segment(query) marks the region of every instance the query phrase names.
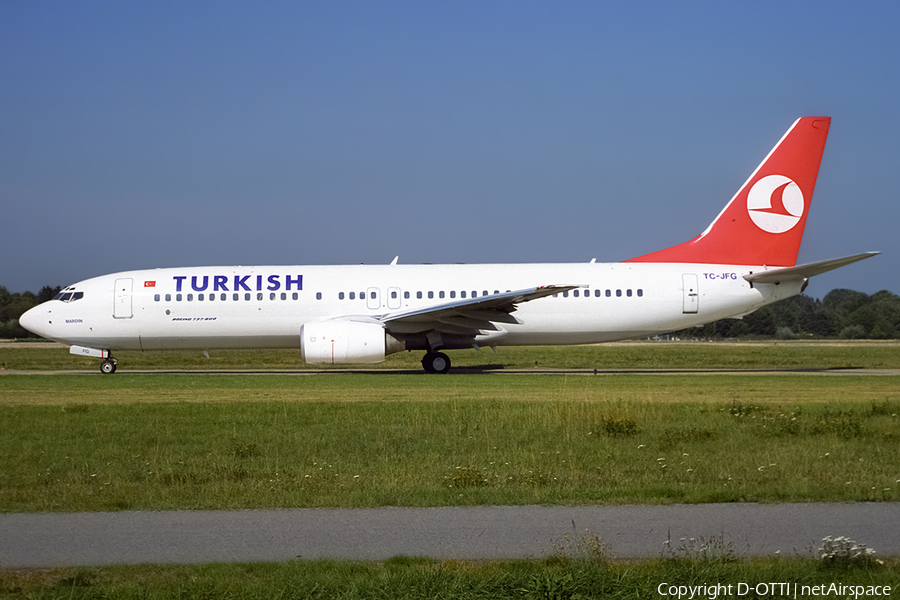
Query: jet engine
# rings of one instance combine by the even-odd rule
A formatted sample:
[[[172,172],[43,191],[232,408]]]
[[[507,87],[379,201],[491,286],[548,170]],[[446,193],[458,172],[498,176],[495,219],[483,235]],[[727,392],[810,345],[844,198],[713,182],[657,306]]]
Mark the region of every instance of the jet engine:
[[[301,329],[301,352],[303,360],[310,364],[340,364],[347,363],[366,364],[383,362],[386,355],[406,349],[404,343],[387,333],[383,324],[377,321],[341,319],[305,323]]]

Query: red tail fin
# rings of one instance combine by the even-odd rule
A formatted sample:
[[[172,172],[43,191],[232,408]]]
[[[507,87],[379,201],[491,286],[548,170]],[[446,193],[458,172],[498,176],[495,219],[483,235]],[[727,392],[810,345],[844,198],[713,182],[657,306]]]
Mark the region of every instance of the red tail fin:
[[[704,263],[746,265],[791,266],[795,265],[830,124],[830,117],[803,117],[794,123],[785,135],[713,222],[701,235],[688,242],[626,261],[631,262]]]

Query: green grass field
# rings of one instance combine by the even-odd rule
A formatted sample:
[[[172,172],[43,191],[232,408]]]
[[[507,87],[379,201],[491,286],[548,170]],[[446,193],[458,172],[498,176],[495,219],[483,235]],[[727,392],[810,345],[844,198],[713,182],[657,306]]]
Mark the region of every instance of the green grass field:
[[[10,572],[0,571],[0,598],[58,599],[132,598],[229,599],[346,599],[367,598],[520,599],[555,600],[603,598],[678,598],[679,590],[687,600],[692,585],[696,598],[779,598],[863,597],[896,595],[899,578],[895,560],[876,566],[823,567],[822,562],[809,558],[735,560],[728,557],[701,557],[622,562],[556,557],[547,560],[468,562],[399,557],[378,563],[360,562],[298,561],[274,564],[255,564],[184,566],[157,566],[151,565]],[[844,587],[844,594],[826,593],[831,584]],[[772,582],[785,583],[792,587],[773,587]],[[725,588],[701,588],[720,584]],[[666,596],[659,595],[660,584]]]
[[[0,512],[156,509],[412,506],[496,504],[552,504],[900,500],[900,377],[806,374],[802,371],[836,368],[899,368],[897,344],[644,344],[453,353],[454,364],[490,366],[445,376],[419,375],[418,355],[397,355],[383,366],[400,372],[308,373],[295,352],[217,352],[208,360],[198,353],[121,354],[119,374],[100,376],[95,361],[69,356],[65,348],[0,345],[0,460]],[[543,560],[469,562],[397,557],[383,562],[291,561],[279,564],[166,566],[153,565],[14,571],[0,569],[0,598],[628,598],[657,596],[659,584],[686,585],[788,582],[804,585],[900,585],[898,562],[826,564],[806,548],[793,557],[747,559],[719,545],[709,552],[689,546],[653,560],[618,562],[590,543],[552,542],[556,556]],[[654,374],[635,371],[685,369],[748,369],[746,374]],[[552,373],[533,376],[503,372],[536,366]],[[76,373],[9,374],[19,370],[64,370]],[[593,368],[633,372],[592,376]],[[220,373],[244,369],[284,373]]]
[[[419,506],[457,505],[789,501],[892,501],[900,499],[900,377],[756,373],[736,375],[659,374],[571,375],[462,374],[443,376],[383,372],[306,374],[130,373],[124,369],[112,377],[97,374],[7,375],[0,377],[0,453],[0,510],[9,512],[150,509]],[[883,345],[873,345],[881,354],[864,361],[859,351],[843,349],[848,362],[891,364]],[[802,346],[796,361],[810,369],[817,351],[832,357],[830,346]],[[568,362],[570,349],[540,349],[548,366]],[[727,345],[715,347],[720,365],[748,360]],[[685,359],[671,365],[647,364],[647,368],[677,368],[692,361]],[[630,354],[634,345],[615,350]]]

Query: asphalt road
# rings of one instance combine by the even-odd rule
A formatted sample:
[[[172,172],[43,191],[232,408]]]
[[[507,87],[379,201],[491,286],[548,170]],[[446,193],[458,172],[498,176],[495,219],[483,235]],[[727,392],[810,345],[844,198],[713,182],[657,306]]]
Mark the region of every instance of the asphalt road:
[[[534,506],[450,508],[310,509],[273,510],[8,514],[0,515],[0,568],[110,565],[115,564],[280,561],[298,558],[324,558],[378,560],[400,555],[464,559],[535,558],[554,554],[556,546],[575,548],[584,535],[598,535],[616,558],[658,557],[670,539],[672,548],[691,545],[690,538],[718,539],[739,556],[811,554],[825,536],[846,536],[876,550],[878,556],[900,555],[900,503],[744,504],[553,507]]]

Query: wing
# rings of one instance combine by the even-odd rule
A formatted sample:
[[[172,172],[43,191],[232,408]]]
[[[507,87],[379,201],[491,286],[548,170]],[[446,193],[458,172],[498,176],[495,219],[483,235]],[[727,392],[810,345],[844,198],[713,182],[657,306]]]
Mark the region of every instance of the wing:
[[[393,334],[405,335],[435,332],[441,334],[473,338],[477,336],[503,331],[499,324],[519,324],[523,322],[512,314],[519,304],[581,287],[576,285],[562,286],[553,285],[525,289],[446,303],[420,309],[387,314],[378,319],[384,323],[387,330]]]

